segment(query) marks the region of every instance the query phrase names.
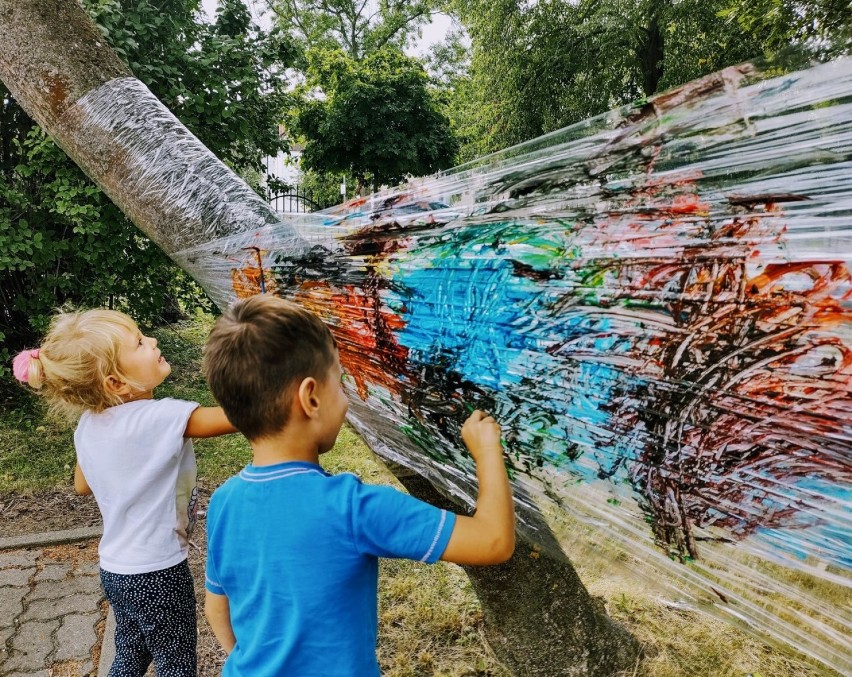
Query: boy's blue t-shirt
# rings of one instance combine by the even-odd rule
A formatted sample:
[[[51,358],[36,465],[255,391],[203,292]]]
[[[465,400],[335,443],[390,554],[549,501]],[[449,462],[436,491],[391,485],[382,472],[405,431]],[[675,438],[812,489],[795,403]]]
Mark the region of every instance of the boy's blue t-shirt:
[[[454,527],[456,516],[389,487],[366,485],[352,474],[330,475],[313,463],[290,462],[265,467],[248,466],[220,487],[211,498],[207,518],[208,553],[206,579],[207,591],[228,596],[231,624],[238,642],[224,665],[223,676],[258,677],[288,675],[303,677],[378,677],[380,673],[376,658],[378,557],[406,558],[432,563],[442,556]]]

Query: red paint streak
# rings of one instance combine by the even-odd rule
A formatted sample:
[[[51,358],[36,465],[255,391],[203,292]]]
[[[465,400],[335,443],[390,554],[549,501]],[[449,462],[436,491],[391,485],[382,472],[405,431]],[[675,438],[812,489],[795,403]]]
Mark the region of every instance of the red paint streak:
[[[686,194],[684,195],[677,195],[672,201],[669,207],[669,211],[673,214],[696,214],[700,213],[705,214],[709,213],[709,208],[707,204],[701,202],[696,194]]]
[[[363,400],[368,397],[368,384],[380,385],[397,395],[401,394],[405,378],[408,350],[397,343],[394,333],[405,326],[403,320],[381,304],[375,295],[370,295],[364,290],[350,286],[333,289],[326,283],[311,282],[303,284],[296,296],[297,301],[320,316],[330,327],[337,342],[342,366],[347,374],[354,379],[358,394]]]

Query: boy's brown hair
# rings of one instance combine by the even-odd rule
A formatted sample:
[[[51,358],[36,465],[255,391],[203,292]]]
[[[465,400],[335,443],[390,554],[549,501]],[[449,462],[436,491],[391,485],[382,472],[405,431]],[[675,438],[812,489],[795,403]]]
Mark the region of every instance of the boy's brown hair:
[[[293,396],[303,378],[312,377],[321,382],[326,379],[335,359],[335,342],[329,329],[315,314],[293,303],[274,296],[258,295],[233,303],[215,323],[205,345],[203,370],[212,393],[233,425],[251,441],[277,433],[287,425]]]

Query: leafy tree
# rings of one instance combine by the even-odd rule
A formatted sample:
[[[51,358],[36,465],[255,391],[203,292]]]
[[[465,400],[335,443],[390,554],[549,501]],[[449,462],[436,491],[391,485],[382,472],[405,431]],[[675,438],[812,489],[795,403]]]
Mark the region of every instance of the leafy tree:
[[[317,48],[326,49],[341,47],[353,60],[360,60],[388,46],[393,46],[401,49],[429,19],[438,4],[436,0],[332,0],[276,0],[272,5],[280,26],[286,27],[304,52]]]
[[[476,100],[473,80],[470,74],[471,62],[471,51],[468,38],[463,28],[457,22],[441,42],[432,45],[431,52],[424,57],[425,66],[446,102],[446,112],[459,147],[456,158],[457,163],[469,161],[481,153],[476,152],[479,140],[473,135],[477,129],[477,121],[481,113],[473,104]]]
[[[307,140],[301,162],[303,167],[320,172],[351,172],[360,185],[371,185],[374,191],[381,185],[401,181],[407,174],[424,175],[452,165],[456,150],[456,144],[438,92],[430,84],[430,80],[421,63],[395,49],[385,48],[357,62],[341,49],[316,49],[309,52],[308,86],[321,91],[323,96],[306,97],[293,116],[292,128]]]
[[[454,117],[463,137],[474,141],[473,155],[491,151],[524,141],[762,53],[759,41],[734,22],[720,16],[731,0],[580,0],[555,0],[545,3],[528,3],[517,0],[453,0],[453,7],[472,38],[470,84],[459,90],[464,100],[453,105]]]
[[[353,193],[353,189],[357,188],[357,182],[354,176],[347,172],[338,173],[334,172],[318,172],[310,170],[301,170],[299,177],[299,189],[305,192],[316,203],[319,208],[324,208],[336,205],[350,198]],[[345,180],[346,187],[346,197],[341,194],[341,183]]]
[[[421,67],[402,53],[402,49],[416,37],[443,0],[277,0],[272,3],[279,25],[287,29],[301,50],[298,67],[306,85],[300,89],[302,100],[290,122],[291,131],[302,135],[307,145],[301,164],[308,172],[303,179],[321,186],[330,199],[331,187],[339,184],[341,173],[350,173],[359,189],[399,180],[407,174],[429,173],[452,163],[456,145],[444,111],[448,98],[426,79]]]
[[[783,52],[792,44],[803,45],[810,52],[825,59],[849,51],[852,44],[852,9],[848,0],[736,0],[721,12],[722,16],[738,25],[743,31],[756,36],[768,54]]]
[[[0,85],[0,309],[1,369],[6,370],[11,352],[37,341],[53,309],[64,304],[125,307],[144,323],[173,318],[180,307],[209,303],[199,288],[138,230],[125,217],[22,111],[4,86]],[[198,22],[198,0],[86,0],[86,6],[108,40],[141,80],[209,147],[236,170],[257,175],[264,155],[277,153],[284,145],[276,130],[286,100],[282,70],[293,60],[293,43],[279,31],[266,36],[250,23],[250,16],[241,0],[221,0],[214,25]]]

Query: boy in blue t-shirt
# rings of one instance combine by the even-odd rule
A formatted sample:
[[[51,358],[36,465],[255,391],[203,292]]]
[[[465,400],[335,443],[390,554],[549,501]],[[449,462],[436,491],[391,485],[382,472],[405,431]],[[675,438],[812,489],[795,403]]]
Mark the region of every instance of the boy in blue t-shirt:
[[[207,515],[208,548],[205,613],[218,640],[229,654],[222,675],[254,677],[289,675],[296,677],[379,677],[375,652],[377,632],[377,577],[379,557],[408,558],[431,563],[440,559],[461,564],[486,565],[506,561],[514,550],[514,516],[512,496],[503,460],[500,425],[481,411],[474,412],[462,427],[462,438],[476,462],[479,491],[475,516],[460,516],[439,509],[389,487],[364,485],[353,474],[329,475],[318,464],[319,456],[333,447],[348,407],[337,350],[332,334],[318,317],[293,303],[262,294],[236,303],[216,322],[205,347],[205,373],[211,389],[231,423],[250,440],[254,461],[213,493]]]

